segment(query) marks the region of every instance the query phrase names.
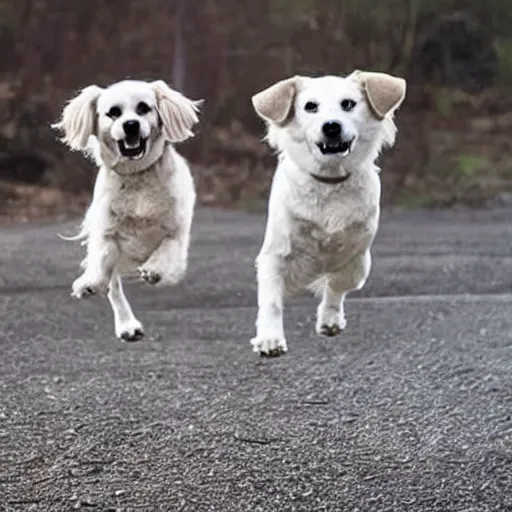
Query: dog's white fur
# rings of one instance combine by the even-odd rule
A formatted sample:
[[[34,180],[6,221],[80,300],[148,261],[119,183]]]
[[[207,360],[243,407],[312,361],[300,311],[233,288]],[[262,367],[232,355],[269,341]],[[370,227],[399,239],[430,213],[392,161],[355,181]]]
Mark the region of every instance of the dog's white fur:
[[[151,82],[124,80],[104,89],[94,85],[85,88],[64,107],[61,120],[52,126],[64,133],[63,140],[70,148],[92,156],[99,168],[94,188],[93,199],[83,221],[81,232],[71,240],[82,240],[87,247],[87,255],[82,263],[83,273],[72,285],[72,297],[80,298],[96,294],[108,297],[114,314],[116,336],[127,341],[143,337],[143,327],[134,315],[122,288],[121,275],[138,270],[142,280],[152,284],[176,284],[185,276],[187,265],[190,233],[196,196],[194,184],[187,162],[176,152],[171,143],[184,140],[192,136],[192,126],[198,122],[197,112],[199,103],[190,100],[161,81]],[[145,150],[134,157],[122,155],[118,141],[127,140],[124,126],[127,121],[138,122],[140,127],[139,142],[145,139]]]
[[[253,97],[253,107],[268,125],[267,141],[278,153],[278,166],[272,182],[264,240],[257,259],[258,302],[257,333],[251,341],[254,351],[264,355],[276,355],[288,351],[283,326],[283,296],[307,289],[322,297],[317,310],[316,333],[330,336],[337,335],[346,325],[344,301],[347,292],[363,288],[371,267],[370,248],[378,228],[380,195],[379,169],[375,162],[382,148],[394,145],[396,130],[392,116],[405,97],[405,80],[387,75],[357,71],[345,78],[330,76],[315,78],[297,76],[277,83]],[[350,153],[323,155],[317,144],[322,141],[322,125],[332,119],[342,125],[344,139],[353,141]],[[312,174],[328,178],[350,176],[340,184],[326,184],[315,179]],[[344,111],[340,105],[345,98],[357,102],[351,111]],[[305,103],[314,101],[317,105],[317,112],[306,112]],[[382,98],[378,92],[383,87]]]

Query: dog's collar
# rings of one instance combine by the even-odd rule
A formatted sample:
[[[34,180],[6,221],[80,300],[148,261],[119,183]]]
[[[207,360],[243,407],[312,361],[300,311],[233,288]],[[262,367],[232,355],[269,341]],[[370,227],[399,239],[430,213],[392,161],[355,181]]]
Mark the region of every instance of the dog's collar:
[[[327,184],[333,185],[340,184],[346,181],[351,175],[352,174],[348,173],[343,176],[333,177],[329,177],[321,176],[314,174],[310,173],[311,177],[312,177],[316,180],[322,183]]]

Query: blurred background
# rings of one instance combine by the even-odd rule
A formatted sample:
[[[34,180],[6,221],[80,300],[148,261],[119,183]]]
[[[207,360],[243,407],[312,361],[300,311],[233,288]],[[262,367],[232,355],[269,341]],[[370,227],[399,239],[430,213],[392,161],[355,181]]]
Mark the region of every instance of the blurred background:
[[[82,157],[67,151],[48,127],[58,117],[64,103],[82,87],[93,83],[104,86],[124,78],[163,79],[193,99],[206,99],[196,137],[180,146],[180,150],[190,160],[202,204],[254,210],[264,207],[276,159],[261,141],[263,126],[251,108],[250,96],[274,82],[294,74],[349,74],[354,68],[388,72],[408,78],[408,96],[397,117],[399,136],[395,148],[382,157],[383,204],[400,207],[479,206],[512,201],[512,0],[43,0],[0,0],[0,102],[0,216],[3,221],[64,217],[81,213],[91,194],[96,168]]]

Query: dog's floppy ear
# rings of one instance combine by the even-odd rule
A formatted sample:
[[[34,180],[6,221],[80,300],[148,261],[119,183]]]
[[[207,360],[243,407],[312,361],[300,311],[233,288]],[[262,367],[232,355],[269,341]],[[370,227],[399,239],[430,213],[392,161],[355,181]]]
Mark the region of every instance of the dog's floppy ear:
[[[357,71],[352,74],[362,85],[368,100],[368,102],[375,116],[379,119],[383,119],[388,113],[392,112],[398,108],[404,100],[406,92],[406,82],[403,78],[399,78],[385,73]]]
[[[297,91],[298,77],[296,76],[278,82],[264,90],[256,94],[252,98],[252,103],[255,110],[260,117],[267,121],[271,121],[278,124],[284,123],[289,117]]]
[[[96,102],[103,89],[95,85],[91,85],[83,89],[77,96],[70,100],[63,110],[60,121],[51,125],[52,128],[63,131],[62,141],[68,145],[72,150],[86,150],[89,137],[95,133],[96,129]]]
[[[198,101],[194,101],[189,99],[177,91],[172,89],[163,80],[158,80],[151,83],[155,92],[157,101],[157,108],[166,138],[172,142],[177,142],[185,140],[193,136],[192,127],[199,121],[197,114],[199,105],[203,103],[202,100]]]

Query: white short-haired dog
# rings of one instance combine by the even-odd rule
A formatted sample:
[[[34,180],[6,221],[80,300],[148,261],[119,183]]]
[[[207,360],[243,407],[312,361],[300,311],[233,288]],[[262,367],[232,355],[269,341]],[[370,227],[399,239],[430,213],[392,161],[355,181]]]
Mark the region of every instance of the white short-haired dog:
[[[332,337],[345,328],[344,299],[348,291],[362,288],[370,271],[371,263],[370,248],[378,229],[380,194],[380,180],[375,162],[382,148],[394,145],[396,130],[392,116],[405,98],[406,80],[381,73],[355,71],[347,77],[326,76],[318,78],[296,76],[279,82],[252,97],[253,107],[268,126],[267,141],[278,151],[279,159],[270,194],[267,224],[263,244],[257,259],[258,300],[257,333],[251,342],[255,351],[263,355],[276,355],[288,351],[283,328],[283,296],[307,289],[323,297],[317,309],[316,333]]]
[[[182,141],[192,136],[191,128],[198,122],[197,114],[199,102],[192,101],[160,81],[148,82],[125,79],[104,89],[95,85],[88,86],[65,106],[61,120],[52,126],[64,132],[63,140],[71,149],[81,151],[93,157],[99,168],[91,204],[85,216],[80,234],[70,239],[81,239],[87,247],[87,255],[82,263],[83,273],[72,285],[72,296],[80,299],[94,294],[107,295],[113,310],[116,336],[124,340],[136,340],[143,336],[143,326],[135,317],[123,291],[120,275],[137,270],[142,280],[152,285],[161,284],[174,285],[186,274],[190,233],[196,196],[193,179],[186,161],[173,148],[172,143]]]

